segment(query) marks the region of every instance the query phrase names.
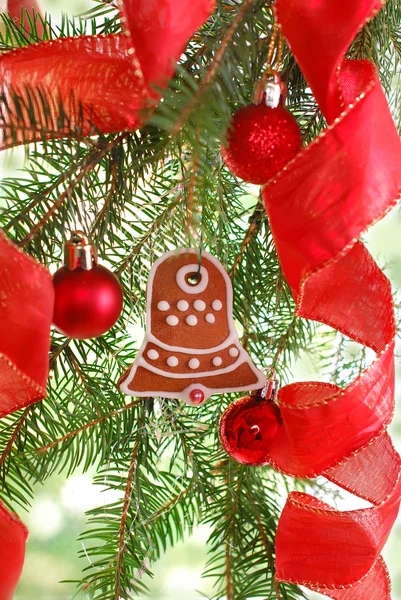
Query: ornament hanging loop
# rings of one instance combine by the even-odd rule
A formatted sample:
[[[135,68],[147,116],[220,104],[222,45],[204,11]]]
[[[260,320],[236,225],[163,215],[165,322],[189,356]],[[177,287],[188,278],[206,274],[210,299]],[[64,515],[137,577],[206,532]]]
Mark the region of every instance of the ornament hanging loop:
[[[253,96],[253,103],[258,104],[265,102],[268,107],[272,108],[276,108],[280,105],[285,105],[286,95],[287,90],[285,85],[282,81],[279,74],[281,67],[283,51],[283,39],[278,24],[274,23],[269,45],[266,61],[266,69],[261,79],[256,84]]]

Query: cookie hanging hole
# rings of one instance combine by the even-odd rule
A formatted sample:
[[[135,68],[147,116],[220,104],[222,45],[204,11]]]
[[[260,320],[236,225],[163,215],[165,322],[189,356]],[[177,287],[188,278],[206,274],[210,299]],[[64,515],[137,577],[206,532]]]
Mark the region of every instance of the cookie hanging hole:
[[[198,286],[202,279],[202,275],[201,272],[191,272],[186,275],[186,283],[191,286],[193,287]]]

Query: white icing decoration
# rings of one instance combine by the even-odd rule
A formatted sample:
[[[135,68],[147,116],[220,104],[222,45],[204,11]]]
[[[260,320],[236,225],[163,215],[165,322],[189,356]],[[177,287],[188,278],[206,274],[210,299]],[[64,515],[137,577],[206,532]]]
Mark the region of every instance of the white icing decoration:
[[[187,379],[192,377],[188,374],[166,372],[148,363],[144,356],[145,349],[149,342],[156,344],[160,348],[172,353],[179,352],[183,354],[200,356],[219,352],[239,342],[232,316],[233,293],[230,279],[220,262],[214,257],[206,252],[201,253],[203,257],[209,261],[219,272],[224,280],[226,288],[226,305],[229,334],[224,342],[212,348],[203,349],[195,348],[182,348],[178,346],[172,346],[157,339],[151,332],[151,309],[154,277],[159,265],[169,258],[182,254],[194,256],[194,263],[180,269],[177,273],[177,283],[179,284],[178,275],[181,271],[181,276],[187,286],[182,269],[187,267],[187,272],[197,272],[198,268],[197,258],[199,252],[192,249],[183,248],[169,252],[159,258],[152,266],[148,282],[146,321],[146,330],[144,340],[133,365],[120,385],[120,390],[127,395],[140,397],[157,396],[168,398],[180,399],[188,404],[192,405],[190,394],[193,389],[201,390],[204,394],[206,400],[214,394],[261,389],[266,383],[266,378],[263,373],[256,368],[246,351],[240,345],[238,351],[239,355],[237,360],[232,364],[220,369],[196,373],[196,381],[181,391],[152,390],[148,391],[129,390],[129,386],[134,379],[137,369],[141,367],[169,379]],[[242,363],[247,363],[256,378],[255,383],[242,386],[230,386],[228,381],[228,387],[212,388],[200,383],[198,379],[227,374],[236,370]],[[206,288],[208,281],[208,274],[205,268],[201,266],[202,279],[198,286],[188,286],[184,291],[193,294],[201,292],[201,285],[206,281]]]
[[[186,321],[188,325],[193,326],[197,325],[198,321],[197,317],[194,315],[189,315],[186,317]]]
[[[235,347],[233,347],[229,349],[229,355],[232,357],[237,357],[239,353],[239,350]]]
[[[128,388],[129,384],[133,379],[137,369],[141,366],[152,372],[167,378],[174,379],[188,379],[190,374],[173,373],[164,371],[152,365],[148,364],[142,356],[136,360],[132,367],[128,377],[120,384],[120,390],[127,395],[140,397],[157,396],[168,398],[180,399],[191,405],[190,392],[194,389],[200,389],[204,392],[206,401],[210,396],[216,393],[222,394],[234,391],[243,391],[263,388],[266,383],[266,379],[262,372],[257,369],[250,360],[246,351],[242,349],[242,360],[239,359],[229,366],[224,368],[206,372],[200,372],[195,374],[197,379],[229,373],[236,370],[242,363],[247,363],[258,380],[253,384],[248,384],[244,386],[221,388],[211,388],[204,385],[199,382],[192,384],[180,392],[169,392],[164,390],[140,391],[133,391]],[[141,347],[139,354],[143,351]]]
[[[206,307],[206,303],[202,300],[199,299],[194,302],[194,309],[200,312],[204,311]]]
[[[159,353],[154,349],[149,349],[147,353],[148,358],[152,360],[155,360],[159,358]]]
[[[177,306],[178,310],[182,311],[182,312],[186,311],[189,307],[189,305],[187,301],[185,300],[180,300],[179,302],[178,300]]]
[[[212,362],[214,366],[220,366],[222,363],[223,362],[221,357],[217,356],[213,358]]]
[[[189,368],[194,369],[195,369],[199,368],[200,364],[200,361],[196,358],[192,358],[188,363]]]
[[[176,367],[178,364],[178,358],[175,356],[170,356],[167,358],[167,362],[168,366],[172,367]]]
[[[187,293],[192,294],[199,294],[203,292],[206,288],[208,284],[209,278],[208,272],[205,267],[201,266],[200,269],[201,280],[195,285],[189,285],[186,280],[186,276],[192,273],[197,273],[199,269],[199,265],[195,263],[196,264],[189,264],[182,267],[177,271],[176,278],[177,283],[181,290]]]
[[[213,324],[215,321],[215,317],[212,313],[208,313],[207,315],[206,313],[205,319],[208,323]]]
[[[212,306],[213,310],[218,311],[220,311],[221,310],[223,305],[221,301],[217,299],[213,301]]]
[[[176,326],[179,322],[179,320],[177,316],[173,315],[169,315],[166,319],[167,324],[171,326]]]
[[[165,311],[169,310],[170,306],[170,304],[166,301],[160,301],[157,306],[160,311]]]

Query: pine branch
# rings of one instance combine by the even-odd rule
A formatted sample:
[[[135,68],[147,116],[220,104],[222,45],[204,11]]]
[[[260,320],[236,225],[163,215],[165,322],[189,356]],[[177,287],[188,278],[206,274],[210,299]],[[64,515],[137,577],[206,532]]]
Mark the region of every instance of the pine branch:
[[[137,461],[140,445],[139,438],[134,446],[131,458],[124,495],[124,500],[119,529],[118,554],[116,565],[116,574],[115,599],[119,600],[121,596],[121,578],[123,563],[123,555],[126,550],[126,543],[125,539],[126,533],[126,525],[128,513],[130,507],[133,484],[135,472],[137,468]],[[143,417],[141,424],[141,429],[144,425],[145,421]]]
[[[122,413],[123,411],[132,409],[134,407],[139,403],[139,400],[135,400],[130,403],[118,409],[112,411],[105,415],[103,415],[97,419],[93,420],[77,429],[69,432],[60,438],[57,439],[46,445],[36,449],[36,453],[44,452],[60,444],[86,430],[92,427],[94,427],[100,424],[104,421]],[[0,461],[1,464],[1,458]]]
[[[128,134],[122,134],[108,142],[106,146],[98,150],[93,151],[84,161],[77,175],[69,185],[64,192],[62,192],[54,204],[46,213],[35,227],[33,227],[25,237],[17,244],[22,247],[26,246],[42,229],[53,216],[54,214],[71,195],[76,187],[80,184],[88,173],[93,170],[115,145],[120,144],[127,135]]]

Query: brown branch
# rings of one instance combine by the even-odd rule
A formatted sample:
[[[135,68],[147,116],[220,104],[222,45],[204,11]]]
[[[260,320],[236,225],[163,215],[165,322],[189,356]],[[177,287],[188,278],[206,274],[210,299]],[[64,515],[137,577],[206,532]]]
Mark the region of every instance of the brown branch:
[[[138,404],[141,400],[136,400],[124,406],[110,412],[102,416],[97,419],[93,420],[79,428],[75,430],[68,433],[62,437],[57,439],[50,443],[40,448],[36,449],[36,453],[40,453],[45,452],[70,438],[71,438],[83,431],[95,426],[105,420],[113,417],[132,408]]]
[[[230,273],[230,278],[233,279],[239,267],[244,256],[246,250],[248,246],[252,239],[256,237],[258,233],[265,214],[263,204],[260,196],[252,214],[249,219],[249,226],[246,232],[240,247],[240,251],[235,258]]]
[[[222,40],[211,64],[205,75],[203,82],[198,91],[192,98],[184,108],[179,118],[171,130],[173,136],[179,132],[186,120],[190,114],[199,102],[206,89],[213,80],[222,61],[228,46],[232,39],[238,27],[242,21],[247,11],[253,4],[254,0],[244,0],[243,4],[236,15],[233,19],[229,28],[226,34]]]
[[[299,318],[295,315],[292,320],[284,334],[278,339],[280,340],[274,357],[272,361],[272,367],[276,367],[279,359],[282,354],[285,350],[289,339],[291,334],[298,319]]]
[[[61,185],[76,171],[78,167],[77,165],[73,165],[71,168],[60,175],[53,184],[52,184],[45,190],[41,193],[37,195],[38,197],[34,200],[9,222],[3,229],[7,232],[12,228],[12,226],[19,222],[23,216],[27,214],[38,204],[42,201]]]
[[[25,422],[28,415],[31,410],[31,405],[25,409],[23,413],[19,419],[10,438],[7,443],[0,457],[0,465],[2,465],[10,452],[19,433],[22,427]]]
[[[110,141],[107,145],[95,151],[83,161],[83,164],[78,174],[64,191],[60,195],[53,205],[34,227],[30,231],[18,244],[21,247],[26,246],[41,230],[44,226],[52,217],[57,210],[61,207],[64,202],[71,194],[75,188],[94,167],[98,165],[101,160],[107,155],[111,148],[112,148],[126,138],[128,134],[124,133]]]
[[[232,575],[231,562],[230,542],[227,539],[226,544],[225,561],[225,575],[227,583],[226,586],[226,596],[227,600],[234,600]]]
[[[125,259],[121,266],[117,269],[116,274],[118,276],[127,268],[131,260],[139,253],[143,246],[169,214],[173,211],[176,206],[180,204],[182,200],[181,198],[177,198],[167,206],[163,212],[155,219],[144,236],[142,236],[128,256]]]
[[[149,519],[149,522],[156,520],[164,513],[169,511],[171,507],[175,506],[176,503],[180,501],[181,498],[190,491],[189,488],[185,488],[185,489],[180,491],[176,496],[163,504]]]
[[[257,522],[259,531],[263,546],[264,546],[265,550],[270,571],[274,577],[275,572],[275,568],[274,561],[272,555],[272,545],[268,539],[262,522],[258,510],[253,510]],[[250,499],[252,503],[252,506],[257,506],[253,497],[251,495]]]
[[[115,160],[113,160],[111,171],[111,183],[110,188],[105,199],[103,206],[101,210],[96,217],[91,228],[91,232],[93,236],[93,234],[105,216],[110,204],[110,202],[114,194],[116,188],[117,172],[117,168]]]
[[[225,543],[225,568],[226,590],[226,600],[235,600],[232,573],[231,548],[231,544],[230,540],[233,536],[234,522],[238,501],[238,493],[241,485],[242,473],[243,471],[241,467],[240,475],[239,473],[237,483],[234,493],[234,499],[231,513],[227,513],[226,521],[230,520],[230,514],[234,515],[229,526],[229,535]],[[227,469],[225,480],[229,491],[230,489],[230,484],[228,476],[228,471]]]
[[[199,169],[199,157],[196,151],[193,150],[191,174],[190,177],[189,188],[187,200],[186,223],[186,234],[192,244],[192,235],[194,227],[194,210],[195,196],[197,177]],[[198,141],[200,133],[198,127],[195,133]]]
[[[141,431],[144,420],[144,416],[143,414],[141,423],[138,429],[138,434],[136,443],[134,445],[131,458],[124,495],[124,500],[120,523],[119,531],[118,552],[117,556],[116,573],[115,600],[120,600],[121,594],[121,579],[123,554],[126,546],[125,541],[126,525],[131,499],[133,485],[134,475],[137,465],[137,458],[141,440]]]

